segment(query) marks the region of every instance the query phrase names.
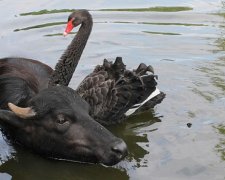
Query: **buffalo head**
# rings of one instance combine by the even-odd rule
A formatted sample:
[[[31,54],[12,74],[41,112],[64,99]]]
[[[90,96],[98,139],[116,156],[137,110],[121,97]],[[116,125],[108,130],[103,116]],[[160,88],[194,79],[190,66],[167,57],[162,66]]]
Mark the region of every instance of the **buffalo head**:
[[[86,162],[101,163],[107,165],[113,165],[117,163],[126,156],[127,152],[126,144],[120,139],[116,137],[92,118],[89,114],[89,106],[75,91],[68,87],[60,86],[53,87],[50,87],[42,91],[29,100],[26,107],[19,107],[9,102],[9,110],[0,110],[0,120],[5,124],[9,126],[11,130],[9,134],[15,141],[35,151],[42,155],[53,158]]]

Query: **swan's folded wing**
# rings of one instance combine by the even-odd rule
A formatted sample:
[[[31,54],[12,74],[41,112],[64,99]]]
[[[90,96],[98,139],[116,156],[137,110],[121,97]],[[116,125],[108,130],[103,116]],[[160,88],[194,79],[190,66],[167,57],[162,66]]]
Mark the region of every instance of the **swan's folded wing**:
[[[116,82],[113,80],[104,78],[101,73],[97,74],[93,74],[85,79],[81,84],[77,90],[81,97],[85,99],[89,104],[91,108],[91,116],[96,120],[103,124],[114,124],[122,121],[126,117],[125,113],[134,105],[143,101],[147,97],[155,90],[155,86],[147,88],[143,88],[142,82],[135,77],[129,78],[122,78]],[[150,83],[148,77],[148,81],[144,81],[145,84]],[[154,77],[151,77],[151,81],[154,81]],[[151,82],[151,85],[156,84]]]
[[[139,65],[137,69],[133,71],[125,70],[124,72],[124,67],[122,61],[117,59],[114,64],[109,62],[105,60],[103,66],[97,66],[93,72],[84,79],[80,85],[77,90],[78,94],[83,98],[89,103],[91,109],[90,114],[93,118],[103,124],[114,124],[123,121],[126,117],[126,112],[134,106],[134,105],[139,104],[143,105],[143,107],[139,106],[134,112],[140,112],[143,110],[147,110],[153,107],[161,101],[156,99],[158,98],[153,98],[154,100],[147,99],[156,89],[157,83],[155,79],[158,77],[152,73],[148,74],[147,71],[153,72],[151,66],[147,66],[143,63]],[[165,97],[160,96],[161,100]]]
[[[122,96],[126,95],[124,94],[120,97],[117,96],[122,93],[116,87],[115,81],[111,79],[108,79],[108,75],[107,73],[103,71],[98,71],[100,72],[94,72],[87,76],[81,83],[77,90],[78,94],[89,103],[90,107],[90,113],[93,118],[98,121],[103,121],[104,119],[104,122],[111,119],[110,116],[115,115],[118,110],[116,107],[118,107],[118,100],[122,101]],[[126,100],[124,100],[124,103],[126,103]]]

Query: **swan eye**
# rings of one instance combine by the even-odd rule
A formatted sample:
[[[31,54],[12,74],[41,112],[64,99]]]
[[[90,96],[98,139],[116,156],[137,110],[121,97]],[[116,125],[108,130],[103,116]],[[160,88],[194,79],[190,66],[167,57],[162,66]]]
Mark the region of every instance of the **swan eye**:
[[[73,17],[68,17],[68,21],[67,22],[71,21],[72,19],[73,21],[77,18]]]

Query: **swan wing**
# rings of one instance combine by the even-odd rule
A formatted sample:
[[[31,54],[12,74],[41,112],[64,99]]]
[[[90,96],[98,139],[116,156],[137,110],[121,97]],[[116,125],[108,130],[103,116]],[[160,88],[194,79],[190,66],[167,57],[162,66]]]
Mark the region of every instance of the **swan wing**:
[[[85,78],[81,83],[77,90],[78,94],[88,102],[91,108],[90,113],[93,118],[103,124],[114,124],[123,121],[128,115],[152,108],[162,100],[165,96],[160,91],[156,89],[156,77],[152,72],[153,71],[152,67],[148,67],[144,64],[140,64],[138,68],[132,71],[126,70],[121,58],[121,61],[117,58],[114,63],[104,60],[103,66],[97,66],[94,71]],[[151,69],[151,73],[145,73]],[[156,97],[160,95],[159,100]]]

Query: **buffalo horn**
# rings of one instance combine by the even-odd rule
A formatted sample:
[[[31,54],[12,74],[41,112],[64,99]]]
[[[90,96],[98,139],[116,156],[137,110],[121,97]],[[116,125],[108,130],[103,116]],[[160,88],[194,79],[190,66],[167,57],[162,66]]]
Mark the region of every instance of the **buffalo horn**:
[[[24,119],[32,117],[36,115],[36,112],[30,107],[22,108],[17,106],[12,103],[8,103],[8,106],[10,110],[14,112],[17,116]]]

